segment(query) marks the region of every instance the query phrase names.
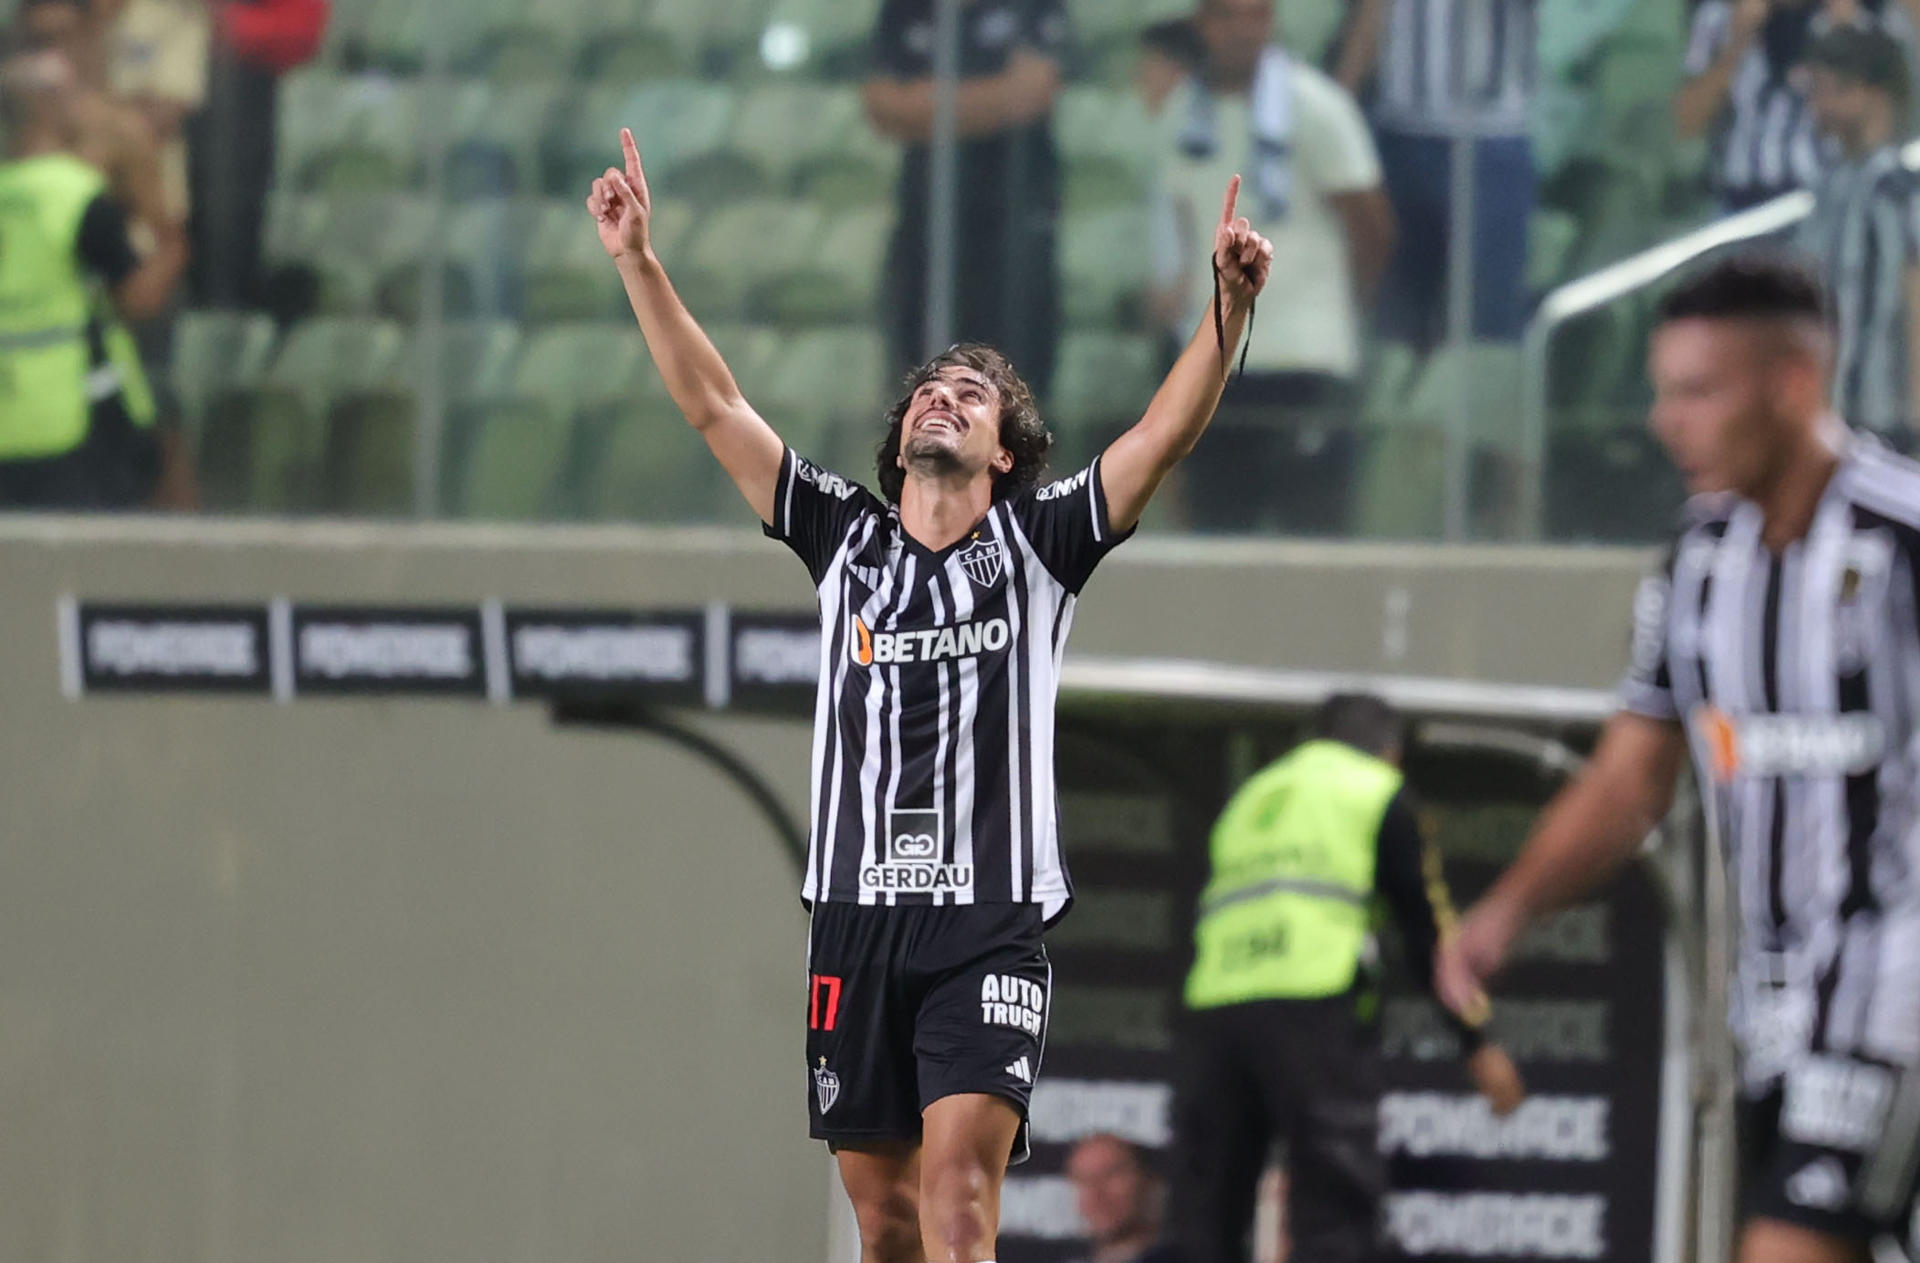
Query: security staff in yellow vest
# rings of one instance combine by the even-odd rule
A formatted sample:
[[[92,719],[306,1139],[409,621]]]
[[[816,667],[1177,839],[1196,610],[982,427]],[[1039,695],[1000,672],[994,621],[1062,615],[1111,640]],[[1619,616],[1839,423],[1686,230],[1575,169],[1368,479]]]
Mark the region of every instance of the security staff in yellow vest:
[[[1172,1224],[1186,1263],[1245,1263],[1259,1178],[1277,1142],[1285,1146],[1292,1257],[1311,1263],[1359,1263],[1381,1257],[1380,1210],[1387,1180],[1375,1133],[1380,1082],[1374,994],[1376,909],[1383,902],[1399,925],[1410,972],[1430,983],[1435,945],[1452,912],[1436,855],[1426,846],[1399,769],[1404,723],[1390,706],[1376,697],[1348,693],[1330,698],[1313,717],[1308,741],[1252,778],[1230,801],[1211,835],[1211,878],[1203,894],[1195,933],[1196,957],[1188,978],[1175,1111]],[[1478,1035],[1485,1002],[1477,1013],[1454,1015],[1476,1084],[1500,1114],[1517,1107],[1524,1090],[1509,1058]]]
[[[6,136],[6,160],[0,163],[0,508],[89,509],[131,507],[145,501],[159,472],[159,450],[151,435],[152,409],[143,391],[125,389],[114,340],[123,336],[110,317],[139,320],[160,313],[185,264],[184,238],[170,234],[143,260],[133,251],[126,215],[109,195],[104,175],[72,154],[74,70],[57,50],[30,48],[0,61],[0,129]]]

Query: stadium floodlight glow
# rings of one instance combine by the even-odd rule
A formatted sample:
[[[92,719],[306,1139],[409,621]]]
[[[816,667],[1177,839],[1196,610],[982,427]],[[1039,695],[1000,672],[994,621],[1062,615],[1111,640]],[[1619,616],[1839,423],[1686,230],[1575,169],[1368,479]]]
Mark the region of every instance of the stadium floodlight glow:
[[[811,51],[809,35],[805,28],[791,21],[773,21],[765,28],[760,43],[760,54],[765,65],[775,71],[790,71],[802,65],[808,58]]]

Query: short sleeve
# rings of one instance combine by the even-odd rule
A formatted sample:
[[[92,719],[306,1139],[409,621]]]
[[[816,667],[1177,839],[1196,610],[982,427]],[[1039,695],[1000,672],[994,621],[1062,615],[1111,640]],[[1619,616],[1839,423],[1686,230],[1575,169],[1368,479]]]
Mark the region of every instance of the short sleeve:
[[[105,280],[109,287],[116,287],[138,267],[138,258],[131,242],[128,220],[121,208],[106,194],[94,198],[84,212],[76,245],[77,255],[84,268]]]
[[[1064,61],[1069,51],[1071,27],[1063,0],[1032,0],[1027,33],[1027,44],[1035,51],[1057,62]]]
[[[1651,719],[1667,721],[1679,719],[1679,709],[1674,695],[1669,650],[1670,608],[1674,555],[1671,549],[1658,568],[1642,579],[1634,599],[1631,661],[1619,689],[1620,708]]]
[[[1728,39],[1731,8],[1724,0],[1707,0],[1695,11],[1685,61],[1685,72],[1690,77],[1697,76],[1708,70]]]
[[[818,467],[788,448],[783,456],[774,504],[774,521],[762,524],[765,535],[787,544],[806,565],[817,587],[844,543],[860,521],[881,511],[879,503],[866,489],[841,476]]]
[[[916,23],[926,23],[926,5],[909,0],[885,0],[875,24],[870,46],[870,69],[874,74],[902,79],[918,78],[928,73],[928,55],[914,49],[912,33]]]
[[[1091,465],[1072,476],[1023,493],[1012,502],[1011,515],[1030,546],[1056,580],[1070,592],[1077,594],[1105,555],[1133,534],[1133,528],[1117,533],[1112,530],[1100,474],[1100,462],[1098,458]]]
[[[1304,66],[1297,73],[1299,81],[1296,91],[1302,111],[1296,138],[1302,164],[1322,193],[1337,194],[1377,189],[1382,184],[1382,170],[1374,141],[1365,119],[1355,100],[1339,84]]]

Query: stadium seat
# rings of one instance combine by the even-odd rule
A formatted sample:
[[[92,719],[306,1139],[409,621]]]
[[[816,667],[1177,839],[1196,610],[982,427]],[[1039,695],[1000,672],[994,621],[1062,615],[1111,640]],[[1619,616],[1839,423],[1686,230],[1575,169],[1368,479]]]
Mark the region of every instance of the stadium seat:
[[[774,0],[761,25],[760,39],[773,41],[772,49],[763,44],[762,52],[778,50],[778,42],[788,30],[799,34],[805,56],[803,65],[818,76],[838,78],[857,61],[865,60],[866,50],[879,13],[879,0]]]
[[[1070,214],[1120,206],[1139,205],[1151,180],[1153,127],[1139,98],[1132,92],[1089,87],[1070,88],[1061,94],[1055,117],[1055,130],[1065,164],[1067,206]]]
[[[230,395],[228,404],[211,412],[199,452],[210,503],[270,510],[311,510],[324,503],[323,460],[327,445],[327,416],[334,401],[349,394],[374,390],[392,382],[402,355],[402,335],[391,322],[331,316],[304,322],[291,330],[257,385]]]
[[[367,66],[406,76],[420,73],[427,68],[430,46],[437,41],[444,47],[448,67],[457,69],[471,63],[484,34],[513,22],[526,5],[526,0],[463,0],[458,4],[425,3],[420,0],[387,0],[376,6],[366,21],[363,49]]]
[[[275,333],[271,320],[262,314],[227,311],[189,311],[182,312],[174,323],[169,374],[172,392],[180,406],[185,429],[191,441],[198,441],[211,410],[232,391],[247,389],[257,384],[268,363],[274,347]]]
[[[437,208],[430,199],[397,194],[331,198],[319,195],[292,197],[275,194],[270,205],[267,256],[277,263],[296,265],[310,270],[317,281],[316,310],[327,315],[369,311],[375,304],[382,278],[402,267],[416,267],[434,229]]]
[[[663,190],[685,195],[672,184],[676,170],[696,155],[712,153],[722,147],[734,112],[734,98],[726,86],[689,80],[666,80],[638,87],[616,86],[594,88],[570,104],[562,102],[552,118],[542,151],[547,190],[556,196],[585,197],[593,179],[620,162],[619,131],[624,126],[632,128],[650,176]]]
[[[471,450],[464,461],[457,509],[471,516],[524,519],[577,512],[585,499],[581,489],[592,469],[582,469],[580,438],[587,427],[575,424],[587,410],[623,404],[645,388],[646,360],[643,343],[629,324],[611,322],[586,322],[558,325],[531,336],[514,369],[507,396],[480,407],[472,425]]]
[[[1579,240],[1580,226],[1577,218],[1565,212],[1547,209],[1535,212],[1529,224],[1526,288],[1533,294],[1542,294],[1571,277],[1573,256]]]
[[[892,207],[876,206],[830,215],[817,244],[800,268],[756,286],[748,295],[749,314],[784,326],[857,321],[872,318],[878,300],[881,275],[894,220]]]
[[[678,268],[681,292],[695,311],[728,318],[744,313],[747,295],[756,287],[789,275],[807,265],[820,234],[822,215],[820,208],[802,201],[763,199],[720,208],[701,219],[680,251],[685,261]]]
[[[727,59],[756,46],[762,33],[769,0],[654,0],[650,22],[670,35],[694,65],[709,65],[717,58]]]
[[[838,208],[892,201],[901,161],[901,147],[874,132],[862,117],[860,123],[838,138],[837,143],[801,162],[795,174],[801,195],[826,208]]]
[[[540,147],[561,90],[548,83],[508,84],[476,84],[457,98],[455,113],[450,120],[451,136],[446,177],[448,196],[456,200],[537,191],[541,183]]]
[[[1156,352],[1152,338],[1142,335],[1076,331],[1063,339],[1046,417],[1060,442],[1061,468],[1087,458],[1099,438],[1137,420],[1149,401],[1156,386]]]
[[[529,322],[600,320],[625,315],[629,309],[620,279],[599,241],[593,221],[581,204],[555,198],[545,205],[525,253],[521,310]]]
[[[278,120],[277,186],[336,194],[390,191],[412,182],[417,172],[419,139],[423,114],[417,85],[379,75],[340,76],[318,68],[289,75],[282,85]]]
[[[760,85],[740,102],[727,144],[730,150],[746,155],[763,173],[766,188],[780,192],[793,190],[798,170],[841,148],[843,140],[866,124],[857,92],[851,88],[789,81]]]
[[[758,405],[791,446],[803,451],[826,451],[832,432],[841,425],[864,428],[872,426],[882,410],[880,396],[885,374],[885,358],[878,333],[865,325],[815,330],[790,339],[781,349],[757,398]]]
[[[1109,327],[1123,322],[1131,310],[1136,310],[1149,278],[1151,236],[1146,211],[1138,205],[1068,216],[1061,229],[1061,265],[1065,314],[1069,326]]]

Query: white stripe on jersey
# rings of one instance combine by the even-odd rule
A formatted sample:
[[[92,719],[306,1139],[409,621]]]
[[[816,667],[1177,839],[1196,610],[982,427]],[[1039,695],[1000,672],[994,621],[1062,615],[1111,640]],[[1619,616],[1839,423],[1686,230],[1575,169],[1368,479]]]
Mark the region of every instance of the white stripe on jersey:
[[[976,861],[974,838],[976,729],[981,701],[978,661],[963,657],[958,663],[959,696],[957,700],[958,718],[955,728],[955,758],[954,863],[972,868]],[[949,556],[944,569],[955,602],[954,619],[957,624],[970,620],[975,612],[973,588],[956,556]],[[961,896],[956,902],[972,902],[971,893]]]

